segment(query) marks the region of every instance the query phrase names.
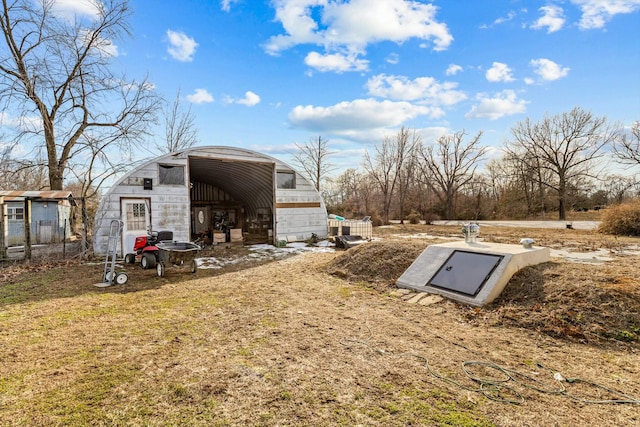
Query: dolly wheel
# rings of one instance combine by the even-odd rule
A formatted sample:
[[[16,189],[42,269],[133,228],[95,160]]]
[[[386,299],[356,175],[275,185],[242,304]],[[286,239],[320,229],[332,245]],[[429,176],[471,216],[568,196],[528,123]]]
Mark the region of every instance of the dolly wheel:
[[[191,273],[196,273],[197,269],[197,263],[195,259],[191,261],[191,265],[190,267]]]
[[[156,266],[157,275],[160,277],[163,277],[165,273],[165,266],[163,262],[159,262]]]
[[[128,276],[126,273],[122,272],[116,274],[115,281],[117,284],[122,285],[126,284],[128,280]]]

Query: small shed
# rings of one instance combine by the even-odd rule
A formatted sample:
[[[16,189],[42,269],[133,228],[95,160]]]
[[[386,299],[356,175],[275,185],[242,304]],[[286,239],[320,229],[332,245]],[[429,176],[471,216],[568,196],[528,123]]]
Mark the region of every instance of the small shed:
[[[74,204],[72,193],[68,191],[8,191],[0,190],[0,210],[3,216],[3,223],[4,241],[6,246],[17,246],[25,244],[25,217],[30,215],[30,244],[45,244],[59,242],[70,236],[71,230],[70,222],[72,205]]]
[[[160,156],[144,163],[130,171],[114,184],[101,200],[94,225],[94,253],[104,254],[108,246],[110,224],[113,219],[123,221],[122,237],[118,243],[118,252],[122,254],[132,250],[136,236],[145,235],[150,231],[172,231],[174,240],[189,241],[204,237],[218,243],[225,242],[277,243],[284,241],[304,241],[315,235],[320,238],[327,238],[327,211],[321,196],[312,183],[286,163],[264,154],[241,148],[225,146],[208,146],[193,148]]]

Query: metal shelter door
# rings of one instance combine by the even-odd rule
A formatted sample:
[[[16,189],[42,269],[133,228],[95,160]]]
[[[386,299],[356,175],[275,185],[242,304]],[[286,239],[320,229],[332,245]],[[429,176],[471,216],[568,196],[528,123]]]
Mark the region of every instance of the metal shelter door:
[[[199,235],[204,233],[210,230],[209,207],[194,207],[194,233]]]
[[[149,199],[137,199],[121,198],[121,209],[123,225],[122,236],[122,250],[123,254],[132,253],[136,237],[146,235],[150,229],[150,203]]]

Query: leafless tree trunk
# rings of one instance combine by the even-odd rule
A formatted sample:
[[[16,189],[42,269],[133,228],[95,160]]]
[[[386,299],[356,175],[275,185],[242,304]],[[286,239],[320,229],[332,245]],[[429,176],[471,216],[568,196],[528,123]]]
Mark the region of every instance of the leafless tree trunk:
[[[162,113],[163,117],[165,134],[165,146],[157,146],[161,152],[171,153],[189,148],[195,145],[199,142],[198,137],[198,132],[195,126],[195,119],[191,111],[191,105],[185,110],[182,106],[180,98],[180,91],[178,91],[172,104],[165,105]]]
[[[465,132],[460,131],[453,134],[441,136],[434,146],[430,145],[423,148],[420,153],[420,168],[426,182],[432,188],[439,200],[443,204],[445,219],[453,219],[455,215],[455,202],[458,191],[474,179],[475,173],[479,163],[483,158],[487,149],[478,145],[483,132],[479,132],[470,142],[464,142]]]
[[[364,168],[374,180],[380,190],[383,200],[383,222],[388,225],[390,218],[390,212],[392,200],[399,180],[402,168],[405,163],[414,149],[412,145],[417,142],[415,138],[409,138],[410,131],[403,127],[397,134],[395,138],[385,137],[380,146],[376,146],[376,152],[375,161],[371,159],[369,153],[365,151]]]
[[[131,149],[131,145],[143,139],[149,122],[155,120],[157,98],[146,81],[127,81],[126,77],[114,75],[108,67],[115,53],[113,41],[128,32],[127,19],[130,12],[127,0],[91,0],[95,15],[77,15],[75,21],[60,15],[55,8],[56,0],[1,0],[0,25],[4,36],[0,40],[0,100],[4,105],[5,112],[21,120],[15,137],[35,151],[44,147],[50,189],[62,190],[66,170],[79,141],[88,134],[93,141],[116,141],[120,148]],[[34,111],[38,115],[35,123],[31,115]]]
[[[401,167],[398,177],[397,195],[399,216],[401,224],[404,224],[404,220],[406,213],[406,209],[407,199],[412,188],[416,182],[416,171],[418,167],[417,162],[417,152],[421,144],[421,137],[414,130],[404,132],[401,130],[397,136],[397,138],[409,139],[404,144],[408,146],[406,158]]]
[[[571,112],[544,118],[540,123],[531,123],[528,118],[511,129],[513,140],[507,142],[506,149],[508,153],[526,162],[533,169],[540,169],[550,172],[554,177],[553,181],[543,183],[557,192],[558,202],[559,220],[565,220],[566,216],[568,189],[571,183],[582,177],[590,177],[597,178],[597,173],[589,168],[595,160],[604,155],[603,148],[612,142],[617,132],[606,125],[606,118],[594,117],[591,113],[575,107]]]
[[[329,157],[334,153],[330,152],[328,146],[328,140],[319,136],[316,138],[311,138],[307,144],[303,145],[295,143],[298,151],[294,154],[294,163],[301,168],[310,179],[316,190],[320,191],[322,181],[335,167],[328,162]]]

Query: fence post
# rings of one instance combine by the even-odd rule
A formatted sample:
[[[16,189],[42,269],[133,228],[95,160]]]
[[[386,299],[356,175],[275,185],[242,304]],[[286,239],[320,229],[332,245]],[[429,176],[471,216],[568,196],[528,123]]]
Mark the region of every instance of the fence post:
[[[27,197],[24,201],[24,249],[25,259],[31,260],[32,256],[31,237],[31,199]]]
[[[7,253],[6,240],[5,240],[7,229],[5,224],[7,223],[6,218],[6,207],[4,203],[4,196],[0,196],[0,261],[7,259]]]

